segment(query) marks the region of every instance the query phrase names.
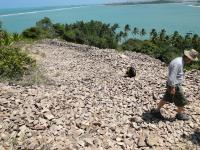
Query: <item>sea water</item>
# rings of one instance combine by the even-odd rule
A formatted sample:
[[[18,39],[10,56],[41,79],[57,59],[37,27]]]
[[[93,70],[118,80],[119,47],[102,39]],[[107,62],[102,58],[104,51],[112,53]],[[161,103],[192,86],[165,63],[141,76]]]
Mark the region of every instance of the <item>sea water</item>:
[[[154,28],[158,31],[164,28],[168,33],[172,33],[175,31],[185,34],[189,32],[200,34],[200,7],[187,4],[177,3],[171,3],[169,4],[148,4],[126,5],[100,5],[78,6],[74,6],[50,8],[48,7],[40,8],[6,9],[0,9],[0,19],[3,23],[3,27],[7,30],[11,32],[21,32],[25,29],[35,25],[37,21],[45,17],[49,17],[53,23],[61,23],[68,24],[73,23],[77,21],[85,21],[96,20],[111,24],[118,23],[122,31],[126,23],[130,25],[132,29],[136,27],[140,29],[144,28],[148,32]]]

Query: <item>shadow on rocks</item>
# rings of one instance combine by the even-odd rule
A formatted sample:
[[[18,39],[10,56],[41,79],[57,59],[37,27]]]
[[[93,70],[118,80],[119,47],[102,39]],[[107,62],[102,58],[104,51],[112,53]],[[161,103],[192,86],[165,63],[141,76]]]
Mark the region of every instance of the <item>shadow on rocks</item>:
[[[156,123],[161,122],[159,121],[166,122],[167,121],[172,122],[176,120],[175,118],[170,118],[164,117],[163,119],[159,119],[155,117],[154,116],[151,112],[152,111],[147,111],[142,114],[142,118],[145,122],[150,123]]]
[[[195,132],[189,135],[182,134],[182,136],[181,137],[187,140],[192,142],[192,143],[197,145],[200,146],[200,131],[198,130],[195,131]]]

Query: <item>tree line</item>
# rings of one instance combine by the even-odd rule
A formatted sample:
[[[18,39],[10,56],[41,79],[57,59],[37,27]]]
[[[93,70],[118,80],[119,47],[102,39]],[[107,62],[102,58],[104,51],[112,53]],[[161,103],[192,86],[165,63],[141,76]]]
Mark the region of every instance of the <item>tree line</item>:
[[[88,22],[78,21],[76,23],[68,24],[53,23],[49,18],[46,17],[41,20],[37,22],[33,27],[26,29],[20,34],[16,33],[9,33],[2,29],[2,24],[0,21],[0,45],[1,49],[5,49],[9,48],[17,42],[29,39],[31,40],[35,40],[47,38],[59,38],[67,41],[81,44],[85,44],[102,48],[109,48],[116,49],[122,51],[128,50],[142,53],[150,55],[168,64],[173,58],[181,55],[185,49],[193,48],[200,52],[200,38],[198,34],[189,33],[184,36],[177,31],[172,34],[167,34],[166,30],[161,28],[160,32],[153,28],[149,33],[143,28],[132,27],[128,24],[123,27],[121,31],[119,31],[119,24],[108,24],[98,21],[92,20]],[[200,60],[198,62],[191,64],[188,68],[200,69]],[[0,76],[5,69],[1,67],[3,63],[0,62]],[[147,37],[149,38],[142,38]]]
[[[184,36],[177,31],[174,31],[174,33],[169,35],[164,28],[159,31],[155,30],[157,29],[152,29],[149,33],[143,28],[140,29],[136,27],[131,28],[130,24],[125,25],[121,31],[116,30],[120,28],[119,24],[107,24],[97,21],[92,20],[88,22],[79,21],[75,23],[71,24],[61,24],[59,23],[53,24],[49,18],[45,17],[45,18],[37,22],[35,27],[30,28],[25,30],[22,35],[27,38],[33,38],[37,39],[42,38],[61,38],[67,41],[81,44],[85,44],[95,46],[101,48],[110,48],[117,49],[122,51],[127,50],[139,52],[147,54],[152,56],[166,63],[168,63],[174,58],[181,55],[185,49],[193,48],[200,52],[200,38],[198,34],[189,33]],[[187,67],[189,68],[200,69],[200,63],[197,62]],[[148,37],[147,39],[142,37]]]

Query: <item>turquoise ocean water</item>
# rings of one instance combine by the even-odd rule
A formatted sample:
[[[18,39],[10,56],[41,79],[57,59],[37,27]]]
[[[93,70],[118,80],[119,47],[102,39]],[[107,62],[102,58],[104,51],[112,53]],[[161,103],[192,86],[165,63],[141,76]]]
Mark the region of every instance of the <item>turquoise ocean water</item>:
[[[46,16],[50,18],[54,23],[71,23],[82,20],[84,21],[97,20],[112,24],[117,23],[123,28],[124,24],[128,24],[132,27],[145,28],[148,32],[153,28],[158,30],[162,29],[166,29],[167,33],[171,33],[176,30],[183,34],[190,32],[200,34],[200,7],[187,4],[170,4],[149,4],[127,5],[101,5],[81,6],[77,6],[54,8],[37,8],[15,9],[0,9],[0,19],[3,23],[4,28],[11,32],[20,32],[25,29],[34,25],[39,20]]]

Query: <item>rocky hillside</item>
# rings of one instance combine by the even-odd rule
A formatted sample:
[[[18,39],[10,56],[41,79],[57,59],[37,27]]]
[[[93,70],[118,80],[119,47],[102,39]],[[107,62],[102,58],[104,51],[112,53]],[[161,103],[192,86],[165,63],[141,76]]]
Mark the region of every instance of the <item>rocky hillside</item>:
[[[108,149],[112,150],[159,149],[200,149],[200,135],[199,131],[200,121],[200,71],[193,71],[186,73],[186,79],[184,87],[185,91],[190,103],[186,108],[186,113],[191,115],[190,121],[183,122],[174,119],[175,113],[175,107],[171,104],[166,106],[162,113],[167,119],[164,121],[155,120],[149,112],[151,108],[155,107],[165,90],[165,86],[167,71],[167,67],[159,61],[145,55],[131,52],[119,53],[114,50],[108,49],[100,49],[93,47],[82,45],[61,42],[56,40],[48,40],[32,45],[29,49],[33,55],[38,55],[38,65],[45,78],[50,82],[30,86],[14,85],[3,83],[0,84],[0,150],[22,149],[43,150],[64,150],[68,149],[73,150],[101,150]],[[131,64],[135,65],[137,72],[136,78],[130,78],[124,77],[126,69]],[[43,57],[39,57],[39,54],[43,54]]]

